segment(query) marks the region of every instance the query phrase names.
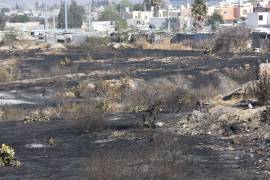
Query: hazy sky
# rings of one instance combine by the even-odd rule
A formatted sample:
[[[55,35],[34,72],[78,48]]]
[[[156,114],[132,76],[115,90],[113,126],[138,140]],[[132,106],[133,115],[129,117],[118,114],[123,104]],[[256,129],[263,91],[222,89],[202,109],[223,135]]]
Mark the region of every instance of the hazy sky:
[[[13,6],[17,3],[16,2],[20,5],[29,6],[33,6],[35,2],[39,2],[41,4],[45,1],[43,0],[0,0],[0,4],[1,6],[5,5],[9,6]],[[49,4],[52,4],[59,3],[63,0],[47,0]],[[90,2],[90,0],[77,0],[75,1],[79,3],[80,4],[86,4]],[[130,0],[135,2],[139,2],[142,0]],[[121,1],[119,0],[112,0],[116,2]],[[72,0],[68,0],[69,3]]]

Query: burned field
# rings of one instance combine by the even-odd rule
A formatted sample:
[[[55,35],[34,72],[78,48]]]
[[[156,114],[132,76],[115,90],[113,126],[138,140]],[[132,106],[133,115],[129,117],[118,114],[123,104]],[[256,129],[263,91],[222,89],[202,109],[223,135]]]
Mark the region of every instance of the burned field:
[[[22,165],[18,167],[0,167],[0,179],[139,179],[267,179],[269,167],[268,154],[269,141],[268,132],[268,119],[261,120],[261,113],[266,111],[263,105],[249,110],[245,105],[241,106],[242,99],[238,97],[225,101],[221,99],[226,94],[257,77],[257,60],[265,61],[269,55],[251,54],[242,54],[237,56],[229,55],[222,57],[209,56],[200,51],[171,51],[131,49],[115,50],[107,48],[101,49],[83,50],[77,47],[57,51],[37,49],[27,50],[18,50],[11,53],[1,51],[0,60],[2,65],[0,83],[1,108],[0,117],[0,142],[7,144],[14,148],[17,159],[21,161]],[[148,127],[143,124],[143,116],[150,104],[158,104],[157,116],[155,128]],[[200,98],[204,103],[201,111],[196,110],[196,103]]]

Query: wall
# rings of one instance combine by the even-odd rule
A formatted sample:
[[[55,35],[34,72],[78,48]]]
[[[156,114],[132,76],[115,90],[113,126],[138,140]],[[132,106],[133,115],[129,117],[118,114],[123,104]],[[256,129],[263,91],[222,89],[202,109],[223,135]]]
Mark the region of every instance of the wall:
[[[258,14],[256,13],[251,13],[253,14],[248,14],[247,19],[247,25],[250,27],[257,27],[258,25]]]
[[[201,41],[214,38],[215,33],[178,33],[173,37],[172,42],[175,43],[189,40],[196,41]]]
[[[257,13],[258,15],[257,14],[258,20],[258,25],[260,26],[261,24],[261,26],[269,24],[268,23],[268,14],[270,13],[266,12],[259,12]],[[261,20],[259,20],[260,15],[261,16],[264,18]]]

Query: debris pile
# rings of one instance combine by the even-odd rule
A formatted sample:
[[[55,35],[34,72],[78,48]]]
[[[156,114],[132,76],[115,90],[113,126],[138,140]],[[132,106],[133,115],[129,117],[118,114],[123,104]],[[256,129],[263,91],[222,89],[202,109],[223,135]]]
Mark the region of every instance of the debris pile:
[[[196,110],[182,117],[178,124],[180,128],[177,131],[182,134],[206,134],[223,135],[227,136],[240,133],[251,133],[258,129],[261,125],[262,119],[262,115],[265,114],[266,107],[260,107],[253,109],[243,109],[234,107],[224,106],[220,105],[209,109],[209,110],[201,112]]]
[[[127,48],[129,47],[129,45],[124,43],[120,43],[112,42],[113,43],[108,43],[107,46],[113,48],[114,49]]]
[[[50,115],[44,112],[38,110],[36,111],[30,115],[25,117],[23,121],[25,122],[23,123],[38,122],[46,122],[50,120]]]

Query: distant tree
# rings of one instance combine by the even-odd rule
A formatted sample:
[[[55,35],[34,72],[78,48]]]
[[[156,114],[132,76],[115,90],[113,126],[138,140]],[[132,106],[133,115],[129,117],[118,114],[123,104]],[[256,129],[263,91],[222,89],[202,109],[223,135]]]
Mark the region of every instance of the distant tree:
[[[26,15],[15,15],[17,16],[13,16],[10,20],[10,22],[17,23],[23,23],[31,21],[30,20],[30,18]]]
[[[35,2],[35,10],[39,10],[39,2]]]
[[[133,4],[128,0],[121,0],[119,4],[116,5],[118,11],[120,12],[122,9],[122,11],[126,9],[128,7],[131,11],[133,8]]]
[[[150,11],[151,9],[151,0],[144,0],[143,2],[144,10]]]
[[[16,0],[16,4],[15,8],[16,10],[20,10],[21,9]]]
[[[192,5],[192,10],[191,8],[192,15],[194,18],[194,22],[193,27],[194,25],[195,30],[197,30],[202,27],[201,23],[204,21],[207,14],[207,10],[208,10],[205,0],[195,0],[193,4]]]
[[[150,7],[153,7],[154,11],[154,12],[153,16],[156,17],[160,16],[159,15],[159,11],[162,1],[160,0],[150,0]]]
[[[143,11],[144,9],[144,5],[142,4],[137,3],[139,4],[134,4],[133,7],[133,11]]]
[[[106,8],[105,9],[101,14],[99,18],[99,20],[104,21],[114,21],[116,26],[116,30],[118,30],[119,31],[127,28],[127,23],[125,19],[122,19],[120,15],[117,11],[115,7],[111,6],[110,6]]]
[[[8,8],[2,8],[0,13],[3,13],[10,12],[10,9]]]
[[[83,6],[79,6],[76,2],[77,1],[73,0],[71,2],[71,4],[69,8],[69,27],[74,28],[81,28],[85,14],[85,10],[84,10]]]
[[[5,28],[6,21],[4,17],[3,13],[0,13],[0,29],[2,32]]]
[[[224,23],[223,17],[219,14],[217,13],[213,13],[213,15],[208,18],[208,24],[211,25],[211,29],[214,31],[216,31],[218,24],[220,24]]]
[[[69,6],[67,14],[68,16],[68,27],[73,28],[81,28],[85,14],[85,11],[83,7],[78,5],[77,4],[75,0],[72,0],[70,7]],[[60,11],[58,15],[58,28],[64,28],[65,26],[65,13],[64,4],[62,4],[60,8]]]
[[[57,27],[61,29],[63,29],[65,26],[65,14],[64,10],[65,12],[64,8],[64,4],[62,4],[60,8],[60,10],[58,16],[58,22]]]

